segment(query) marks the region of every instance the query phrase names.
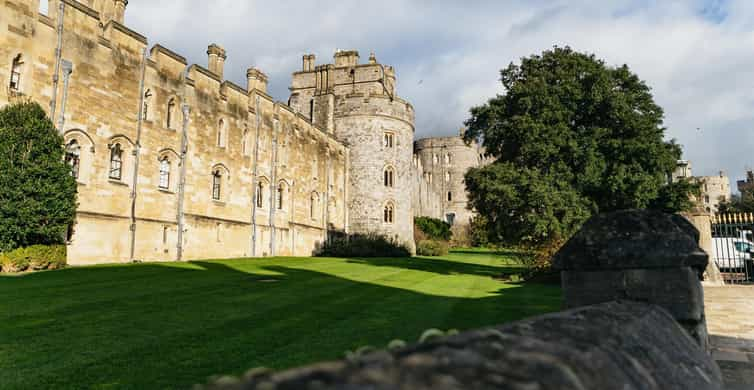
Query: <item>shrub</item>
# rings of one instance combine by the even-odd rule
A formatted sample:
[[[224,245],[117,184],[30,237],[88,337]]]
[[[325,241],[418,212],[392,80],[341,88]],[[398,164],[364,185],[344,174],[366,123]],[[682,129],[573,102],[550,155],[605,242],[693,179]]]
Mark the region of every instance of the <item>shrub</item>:
[[[451,225],[444,221],[438,219],[427,217],[416,217],[414,220],[415,227],[422,231],[430,240],[448,241],[452,238]]]
[[[37,103],[19,103],[0,108],[0,251],[4,252],[37,244],[63,244],[70,227],[74,221],[76,205],[76,183],[71,174],[71,168],[64,161],[63,139],[46,115],[43,109]]]
[[[66,263],[66,247],[63,245],[34,245],[29,247],[19,248],[9,252],[0,254],[0,267],[3,272],[16,272],[59,269],[65,267]]]
[[[444,241],[428,240],[421,240],[417,245],[417,254],[423,256],[440,256],[447,255],[449,251],[448,243]]]
[[[331,238],[323,247],[319,256],[342,257],[410,257],[411,253],[409,248],[393,239],[374,233],[362,234],[345,235]]]

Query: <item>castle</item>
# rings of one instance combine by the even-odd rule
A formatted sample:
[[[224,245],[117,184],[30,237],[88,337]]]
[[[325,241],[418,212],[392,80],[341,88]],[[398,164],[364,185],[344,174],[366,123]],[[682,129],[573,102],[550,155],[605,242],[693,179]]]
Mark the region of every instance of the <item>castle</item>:
[[[332,233],[381,233],[413,248],[413,216],[433,216],[461,226],[471,218],[462,177],[467,169],[489,161],[479,146],[464,144],[460,137],[431,138],[414,142],[414,108],[397,94],[395,69],[379,63],[373,53],[364,64],[356,51],[337,51],[331,64],[317,65],[315,55],[303,55],[302,69],[292,75],[289,103],[276,102],[267,92],[267,77],[260,69],[248,68],[246,87],[223,79],[226,52],[220,45],[209,45],[207,67],[188,63],[184,57],[160,45],[148,46],[147,38],[123,25],[128,0],[48,0],[47,12],[41,12],[39,0],[6,0],[0,7],[0,105],[28,99],[43,105],[65,141],[66,158],[78,183],[78,209],[68,248],[69,265],[140,260],[158,261],[265,256],[311,256]]]

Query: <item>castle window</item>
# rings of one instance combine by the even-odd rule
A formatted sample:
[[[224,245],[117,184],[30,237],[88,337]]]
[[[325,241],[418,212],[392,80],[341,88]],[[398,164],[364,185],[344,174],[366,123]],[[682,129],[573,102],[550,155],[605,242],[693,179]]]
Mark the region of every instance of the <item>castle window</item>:
[[[433,165],[437,165],[439,162],[439,158],[437,154],[433,154]]]
[[[284,200],[285,184],[282,182],[278,185],[277,190],[277,209],[279,210],[283,210],[284,206]]]
[[[174,129],[174,120],[176,107],[176,103],[175,98],[171,98],[168,103],[166,116],[167,115],[166,123],[166,127],[170,129]]]
[[[10,84],[9,86],[11,90],[16,92],[20,91],[21,75],[24,62],[23,63],[22,55],[18,54],[13,60],[11,69],[10,78]]]
[[[384,135],[383,144],[384,148],[393,148],[394,144],[394,134],[389,132],[385,132]]]
[[[71,174],[75,179],[79,179],[80,161],[80,146],[76,140],[72,140],[66,145],[65,155],[65,159],[66,163],[70,166],[71,170]]]
[[[213,200],[219,201],[221,198],[221,194],[222,174],[220,169],[216,169],[212,174],[212,196]]]
[[[257,183],[256,196],[256,207],[259,208],[263,208],[264,202],[263,203],[264,197],[264,185],[261,181]]]
[[[431,172],[427,174],[428,182],[430,184],[434,183],[433,182],[433,175]]]
[[[449,202],[453,200],[452,192],[448,192],[447,195],[447,201],[449,201]]]
[[[451,174],[450,172],[446,172],[445,175],[445,180],[446,182],[450,182],[451,180]]]
[[[221,119],[218,124],[217,135],[217,146],[223,148],[226,146],[226,131],[225,124],[224,120]]]
[[[385,205],[383,212],[383,222],[388,223],[393,223],[394,221],[394,205],[391,203],[389,203]]]
[[[222,225],[221,223],[217,223],[216,226],[216,242],[222,242]]]
[[[449,213],[447,214],[446,215],[446,222],[451,225],[455,224],[454,223],[455,217],[456,217],[455,213]]]
[[[163,225],[162,243],[165,244],[167,244],[168,236],[169,226],[165,225]]]
[[[122,149],[120,144],[116,143],[111,149],[110,161],[109,178],[115,180],[121,180],[122,176]]]
[[[450,164],[452,160],[451,154],[449,153],[448,152],[445,156],[445,162],[446,164]]]
[[[167,156],[165,156],[160,160],[159,167],[159,188],[165,190],[169,189],[170,181],[170,176],[171,164]]]
[[[392,167],[386,167],[384,171],[384,186],[387,187],[391,187],[391,189],[394,185],[394,171]]]
[[[316,191],[311,194],[310,201],[310,217],[312,220],[316,220],[318,215],[319,203],[319,196]]]

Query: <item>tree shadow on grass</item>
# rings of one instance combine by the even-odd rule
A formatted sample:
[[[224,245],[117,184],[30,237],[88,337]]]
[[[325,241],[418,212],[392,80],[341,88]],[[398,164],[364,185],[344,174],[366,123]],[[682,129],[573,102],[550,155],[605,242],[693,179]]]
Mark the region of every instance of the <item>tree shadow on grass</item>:
[[[519,274],[524,270],[521,266],[507,265],[503,265],[499,266],[456,262],[458,261],[451,261],[440,258],[432,258],[415,257],[411,258],[350,258],[346,261],[350,263],[365,264],[380,267],[390,267],[429,272],[445,275],[461,274],[494,277],[498,277],[502,275]]]
[[[216,374],[240,374],[252,367],[263,366],[282,368],[342,357],[344,352],[366,345],[383,346],[393,339],[416,340],[426,328],[466,329],[501,323],[560,309],[560,290],[551,286],[525,285],[513,287],[502,283],[484,298],[471,298],[430,295],[413,290],[345,279],[328,273],[299,269],[282,261],[274,265],[244,268],[245,262],[198,261],[178,266],[144,264],[121,267],[78,268],[0,280],[0,351],[0,372],[9,373],[2,379],[9,388],[89,388],[94,387],[145,388],[186,388]],[[462,272],[481,276],[500,271],[498,267],[475,266]],[[419,261],[419,267],[429,267],[434,273],[455,272],[449,265],[429,265]],[[418,282],[431,279],[431,275],[412,273]],[[377,267],[385,263],[362,262]]]

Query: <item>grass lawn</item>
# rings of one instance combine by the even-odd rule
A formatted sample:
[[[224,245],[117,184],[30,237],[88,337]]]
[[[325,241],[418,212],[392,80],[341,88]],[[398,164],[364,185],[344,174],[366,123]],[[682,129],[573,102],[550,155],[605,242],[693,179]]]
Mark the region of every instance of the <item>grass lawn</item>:
[[[275,258],[83,267],[17,276],[0,276],[0,388],[186,388],[216,374],[241,374],[254,366],[284,368],[321,360],[341,358],[345,351],[368,345],[381,347],[396,338],[414,342],[426,328],[465,329],[500,323],[560,309],[560,289],[556,286],[529,284],[506,284],[492,277],[519,268],[515,254],[470,250],[454,252],[441,258],[385,259]]]

